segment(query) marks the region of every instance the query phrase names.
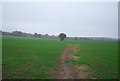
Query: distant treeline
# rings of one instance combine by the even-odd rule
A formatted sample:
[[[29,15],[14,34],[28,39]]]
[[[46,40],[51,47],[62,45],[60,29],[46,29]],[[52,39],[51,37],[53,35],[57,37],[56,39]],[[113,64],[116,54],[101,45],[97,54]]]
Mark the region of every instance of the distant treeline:
[[[32,34],[31,33],[27,33],[20,31],[11,31],[13,32],[0,31],[0,32],[2,35],[15,36],[28,37],[36,37],[40,38],[38,37],[47,38],[58,38],[58,36],[45,34],[45,35],[40,34],[36,33]]]
[[[60,37],[53,35],[46,34],[42,35],[44,34],[34,33],[34,34],[22,32],[23,31],[14,31],[10,32],[2,31],[0,29],[0,35],[14,36],[25,37],[31,37],[44,38],[53,38],[57,39]],[[66,40],[119,40],[117,39],[105,37],[66,37]]]

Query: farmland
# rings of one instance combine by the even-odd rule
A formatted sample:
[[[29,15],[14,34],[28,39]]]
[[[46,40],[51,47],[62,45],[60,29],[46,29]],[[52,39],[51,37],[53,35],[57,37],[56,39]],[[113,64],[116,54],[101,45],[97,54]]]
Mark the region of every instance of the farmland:
[[[118,42],[114,41],[81,41],[76,43],[80,45],[79,46],[78,48],[81,50],[76,53],[74,53],[74,55],[80,57],[80,59],[76,60],[71,60],[70,62],[74,64],[75,65],[84,65],[84,64],[89,66],[89,69],[85,71],[89,72],[88,78],[94,77],[99,79],[103,78],[101,79],[110,79],[110,78],[114,79],[118,78],[118,49],[117,45],[118,47]]]
[[[3,62],[2,60],[3,70],[3,78],[6,79],[6,78],[13,79],[25,79],[23,78],[30,79],[47,79],[54,78],[54,74],[52,72],[53,70],[56,66],[61,53],[61,50],[65,47],[71,44],[77,44],[77,48],[80,50],[76,52],[71,53],[75,56],[80,57],[78,60],[68,60],[67,64],[68,63],[69,63],[75,66],[88,65],[87,70],[84,71],[87,72],[88,72],[88,76],[85,78],[92,78],[111,79],[117,79],[118,77],[118,42],[116,41],[102,41],[96,40],[66,40],[61,42],[60,40],[56,39],[38,38],[19,37],[5,36],[3,36],[2,39],[2,56]]]

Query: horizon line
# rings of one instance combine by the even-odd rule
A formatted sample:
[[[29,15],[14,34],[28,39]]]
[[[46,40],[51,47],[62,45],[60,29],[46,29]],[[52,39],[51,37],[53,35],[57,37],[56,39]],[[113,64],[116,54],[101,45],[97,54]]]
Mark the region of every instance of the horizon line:
[[[34,32],[34,33],[28,32],[24,32],[20,30],[7,31],[5,30],[0,30],[0,31],[4,32],[8,32],[12,33],[14,31],[21,31],[23,33],[34,34],[35,33],[39,34],[43,35],[47,34],[51,36],[53,35],[57,36],[59,35],[45,33],[46,34],[40,33]],[[101,38],[108,38],[119,39],[119,37],[113,37],[101,36],[66,36],[69,37],[86,37],[90,38],[94,37]]]

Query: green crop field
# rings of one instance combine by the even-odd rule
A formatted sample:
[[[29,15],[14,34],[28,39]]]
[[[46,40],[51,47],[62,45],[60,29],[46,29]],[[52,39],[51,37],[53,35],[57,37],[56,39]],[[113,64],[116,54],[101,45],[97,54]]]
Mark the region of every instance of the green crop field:
[[[77,60],[71,60],[70,62],[76,65],[88,65],[89,69],[88,70],[84,70],[89,73],[89,74],[88,78],[92,78],[91,77],[99,79],[117,79],[118,77],[118,42],[116,41],[92,41],[88,40],[90,41],[79,41],[75,42],[77,41],[74,42],[80,45],[77,47],[81,50],[79,51],[77,51],[79,52],[72,54],[81,58]]]
[[[0,78],[2,78],[2,36],[0,34]]]
[[[117,79],[118,77],[118,42],[116,41],[102,41],[84,40],[66,40],[62,42],[60,40],[56,39],[38,38],[17,37],[16,37],[4,36],[2,38],[2,47],[3,71],[3,78],[18,79],[30,78],[31,79],[46,79],[53,78],[53,76],[52,72],[57,64],[57,61],[60,55],[62,49],[66,46],[70,44],[78,44],[78,48],[81,49],[77,52],[73,53],[73,55],[80,57],[78,60],[72,60],[68,63],[72,63],[74,65],[84,65],[84,64],[88,66],[88,69],[84,71],[86,71],[89,73],[88,78],[92,78],[92,77],[104,79]]]

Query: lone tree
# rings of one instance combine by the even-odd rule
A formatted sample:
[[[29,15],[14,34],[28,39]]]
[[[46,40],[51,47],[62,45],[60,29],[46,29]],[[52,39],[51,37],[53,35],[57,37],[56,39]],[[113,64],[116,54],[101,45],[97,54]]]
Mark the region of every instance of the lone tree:
[[[62,33],[61,34],[60,32],[59,37],[61,41],[65,40],[63,39],[66,38],[66,34]]]

